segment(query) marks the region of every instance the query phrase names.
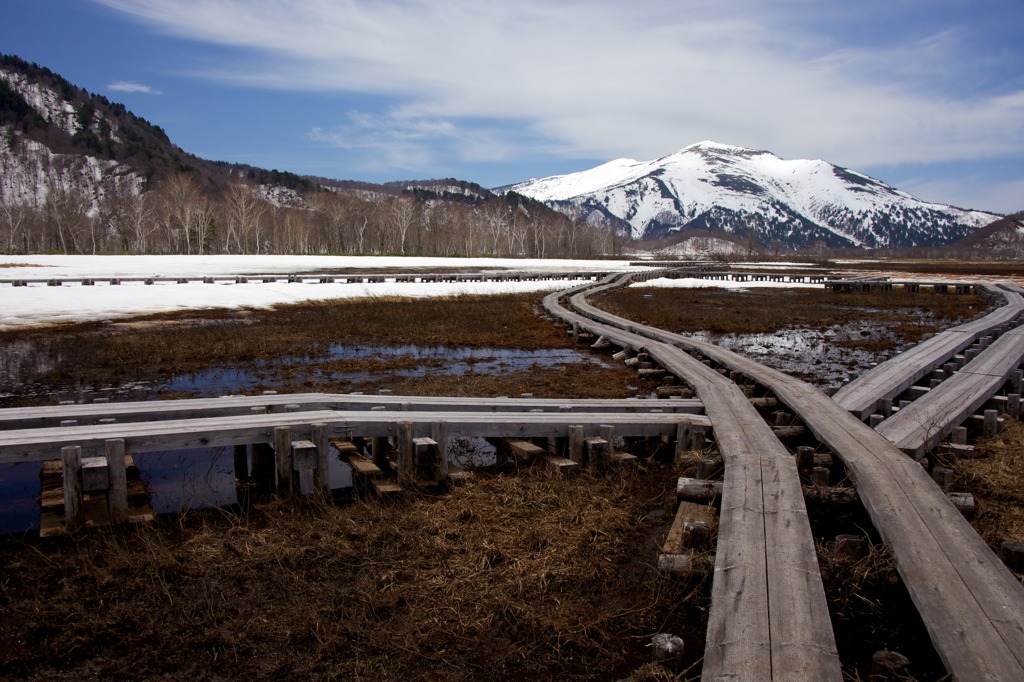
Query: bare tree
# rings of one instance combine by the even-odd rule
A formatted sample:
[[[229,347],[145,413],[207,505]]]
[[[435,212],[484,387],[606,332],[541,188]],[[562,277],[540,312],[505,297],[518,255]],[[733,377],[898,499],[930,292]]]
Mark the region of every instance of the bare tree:
[[[255,194],[251,186],[240,183],[234,183],[229,186],[223,199],[226,217],[225,224],[224,239],[222,248],[224,252],[231,253],[233,240],[235,253],[246,253],[253,245],[253,235],[258,234],[260,222],[266,213],[268,208],[267,202]]]

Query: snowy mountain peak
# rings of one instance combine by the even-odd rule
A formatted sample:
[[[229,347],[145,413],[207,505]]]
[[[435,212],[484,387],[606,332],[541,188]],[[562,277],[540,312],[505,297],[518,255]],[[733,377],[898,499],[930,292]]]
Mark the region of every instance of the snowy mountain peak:
[[[728,156],[746,156],[763,154],[767,154],[771,155],[770,152],[732,145],[720,143],[710,140],[706,140],[687,146],[680,150],[679,154],[688,153],[701,153],[707,155],[718,154]]]
[[[660,239],[684,230],[719,231],[789,248],[803,248],[817,243],[834,247],[899,247],[939,245],[955,241],[976,228],[998,218],[994,214],[923,202],[872,177],[819,160],[785,160],[770,152],[703,140],[652,162],[620,159],[577,173],[532,180],[506,188],[563,209],[588,216],[591,221],[604,222],[639,239]]]

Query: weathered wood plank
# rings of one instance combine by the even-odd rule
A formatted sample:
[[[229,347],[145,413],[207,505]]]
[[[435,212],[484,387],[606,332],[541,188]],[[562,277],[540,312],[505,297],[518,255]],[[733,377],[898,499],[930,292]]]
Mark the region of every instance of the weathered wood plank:
[[[97,423],[100,419],[111,418],[126,422],[149,421],[169,419],[188,419],[250,414],[253,407],[263,407],[270,413],[286,411],[286,406],[293,405],[300,411],[334,410],[339,411],[365,411],[374,406],[382,406],[386,409],[440,412],[519,412],[539,409],[548,412],[623,412],[633,414],[659,410],[672,413],[703,414],[703,408],[699,400],[685,399],[664,400],[616,399],[583,400],[575,399],[463,398],[381,395],[354,395],[313,393],[210,398],[177,400],[79,404],[0,409],[0,430],[58,426],[62,420],[76,419],[80,424]]]
[[[679,421],[707,427],[711,423],[706,416],[689,414],[645,413],[632,414],[620,413],[469,413],[433,412],[392,413],[381,411],[339,413],[332,410],[291,413],[240,415],[189,420],[68,426],[0,431],[0,463],[50,459],[63,445],[80,445],[87,454],[99,452],[108,438],[124,438],[128,451],[139,452],[168,449],[184,449],[226,445],[274,442],[274,429],[283,426],[291,427],[294,437],[308,439],[311,434],[311,423],[326,423],[329,437],[359,435],[369,437],[394,437],[399,417],[412,423],[416,435],[430,435],[433,421],[445,421],[448,425],[448,437],[490,436],[503,438],[568,437],[570,423],[580,424],[594,434],[602,424],[611,424],[624,436],[674,436]]]
[[[1006,333],[950,378],[879,425],[877,431],[901,450],[919,456],[936,447],[938,443],[986,403],[1007,381],[1011,372],[1024,362],[1024,326]]]

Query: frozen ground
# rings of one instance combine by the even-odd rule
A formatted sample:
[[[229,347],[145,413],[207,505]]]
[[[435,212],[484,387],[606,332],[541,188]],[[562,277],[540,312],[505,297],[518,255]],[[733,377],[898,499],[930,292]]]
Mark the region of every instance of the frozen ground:
[[[69,284],[54,288],[41,283],[19,288],[0,283],[0,330],[35,325],[114,319],[132,315],[192,309],[260,307],[308,301],[362,297],[425,297],[543,291],[567,288],[582,283],[583,279],[521,282],[403,283],[264,283],[256,280],[242,285],[224,281],[216,284],[167,282],[150,285],[135,282],[112,286],[100,280],[94,287]],[[419,257],[245,256],[115,256],[14,255],[0,257],[0,279],[191,277],[242,275],[273,275],[350,272],[372,273],[381,270],[412,270],[423,272],[446,270],[560,272],[620,272],[646,269],[631,267],[629,261],[425,258]],[[755,286],[821,286],[784,283],[711,281],[695,279],[656,279],[638,286],[749,288]]]
[[[33,325],[110,319],[136,314],[207,308],[267,307],[276,304],[354,297],[423,297],[541,291],[573,286],[583,280],[476,283],[404,283],[388,282],[368,284],[276,283],[158,283],[150,286],[140,282],[112,286],[100,281],[94,286],[69,285],[51,287],[41,283],[19,288],[0,284],[0,330]],[[631,269],[628,261],[598,261],[357,257],[254,256],[84,256],[32,255],[28,256],[0,256],[0,279],[218,276],[331,272],[346,269],[366,273],[384,269],[521,271],[564,272],[625,271]]]

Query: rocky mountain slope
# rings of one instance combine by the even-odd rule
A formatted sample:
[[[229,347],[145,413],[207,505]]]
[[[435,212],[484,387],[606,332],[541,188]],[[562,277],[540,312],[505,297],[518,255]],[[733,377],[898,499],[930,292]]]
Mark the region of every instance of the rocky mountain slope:
[[[587,171],[528,181],[504,188],[545,202],[564,211],[585,214],[590,221],[605,221],[621,229],[628,229],[635,239],[660,239],[682,231],[697,229],[724,232],[765,245],[773,244],[788,248],[805,248],[811,246],[879,248],[947,245],[1000,217],[995,214],[924,202],[869,176],[819,160],[784,160],[769,152],[704,141],[655,161],[616,160]]]

